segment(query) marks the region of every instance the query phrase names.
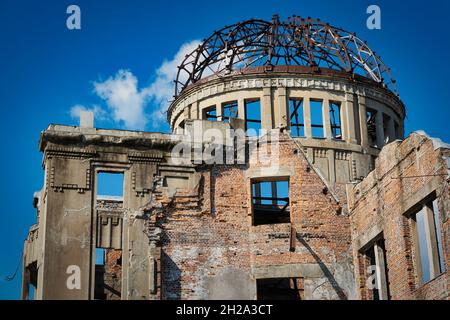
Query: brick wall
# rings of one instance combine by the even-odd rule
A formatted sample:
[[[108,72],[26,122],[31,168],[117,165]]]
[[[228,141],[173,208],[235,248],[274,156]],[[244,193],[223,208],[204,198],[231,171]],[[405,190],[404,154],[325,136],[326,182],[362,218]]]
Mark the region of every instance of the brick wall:
[[[252,226],[251,185],[249,174],[252,170],[263,169],[271,166],[258,161],[250,165],[226,165],[206,166],[198,170],[202,177],[197,199],[186,191],[178,192],[170,205],[170,199],[160,199],[168,209],[158,223],[163,230],[162,251],[162,299],[200,299],[216,297],[217,290],[221,290],[220,279],[228,279],[232,282],[235,277],[249,277],[248,286],[255,286],[255,280],[252,276],[251,269],[257,267],[302,264],[314,264],[321,268],[324,275],[321,279],[311,279],[309,283],[312,290],[309,298],[340,299],[352,298],[354,283],[351,252],[349,217],[340,213],[341,205],[332,195],[322,180],[309,165],[302,153],[297,152],[296,146],[290,138],[282,134],[279,140],[279,167],[288,168],[292,173],[289,179],[291,223],[283,224]],[[295,251],[291,251],[291,227],[296,231]],[[251,295],[253,288],[248,288]],[[231,272],[230,278],[225,276]]]
[[[423,135],[415,133],[402,142],[396,141],[384,147],[376,162],[376,168],[367,178],[350,190],[349,197],[351,212],[350,218],[352,229],[353,257],[358,268],[357,273],[358,283],[360,287],[360,298],[364,299],[370,297],[370,293],[365,284],[365,276],[364,263],[360,262],[364,258],[360,251],[370,240],[370,236],[377,236],[381,231],[385,241],[387,266],[388,270],[389,289],[392,299],[449,299],[449,271],[421,286],[417,271],[416,260],[418,253],[414,247],[412,223],[409,214],[414,213],[416,204],[434,194],[437,198],[441,227],[440,231],[444,248],[446,270],[449,270],[449,250],[450,246],[448,214],[448,171],[444,156],[448,153],[447,149],[438,148],[435,142]]]

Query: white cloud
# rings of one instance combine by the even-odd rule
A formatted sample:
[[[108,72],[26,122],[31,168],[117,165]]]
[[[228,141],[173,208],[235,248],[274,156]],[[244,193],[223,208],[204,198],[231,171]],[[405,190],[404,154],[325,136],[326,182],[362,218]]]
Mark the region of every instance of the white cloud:
[[[174,92],[174,81],[177,75],[178,67],[185,58],[185,56],[194,50],[201,43],[198,39],[193,41],[183,44],[171,60],[164,60],[162,64],[156,69],[154,80],[146,87],[140,89],[138,86],[138,80],[134,74],[129,70],[121,69],[113,76],[102,82],[94,82],[94,92],[105,102],[108,109],[112,112],[111,116],[104,110],[98,106],[87,108],[81,105],[76,105],[71,108],[71,117],[78,117],[80,110],[84,110],[93,111],[96,120],[105,120],[111,117],[117,123],[123,123],[126,129],[144,130],[148,122],[146,111],[147,106],[151,106],[153,110],[148,110],[154,128],[158,128],[162,121],[166,121],[164,114],[173,98]]]
[[[121,69],[117,72],[115,76],[109,78],[103,82],[94,82],[94,90],[99,97],[104,99],[109,109],[111,109],[114,121],[119,122],[123,121],[126,128],[131,129],[144,129],[147,123],[147,119],[144,112],[145,102],[145,94],[138,89],[138,80],[130,71]]]

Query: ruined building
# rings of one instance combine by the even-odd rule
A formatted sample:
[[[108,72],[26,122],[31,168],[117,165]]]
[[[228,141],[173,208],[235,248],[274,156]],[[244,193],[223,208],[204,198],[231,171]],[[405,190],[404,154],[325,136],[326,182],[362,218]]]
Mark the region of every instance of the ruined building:
[[[355,35],[316,20],[292,17],[282,23],[275,15],[272,21],[250,20],[232,25],[215,32],[185,58],[179,67],[174,98],[168,109],[167,118],[172,129],[171,134],[99,129],[94,127],[91,113],[82,114],[79,126],[51,125],[40,135],[39,149],[43,154],[44,186],[33,198],[38,217],[25,242],[23,268],[23,298],[48,299],[438,299],[449,299],[450,238],[449,231],[449,146],[420,132],[414,133],[404,140],[405,107],[398,95],[389,70],[367,45]],[[99,194],[102,173],[123,176],[123,192],[120,196]]]

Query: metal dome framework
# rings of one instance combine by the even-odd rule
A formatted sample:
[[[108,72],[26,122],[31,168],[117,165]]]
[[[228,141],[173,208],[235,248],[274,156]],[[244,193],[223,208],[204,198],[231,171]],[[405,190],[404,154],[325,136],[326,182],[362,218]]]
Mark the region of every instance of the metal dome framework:
[[[223,76],[251,67],[262,66],[292,65],[307,66],[314,68],[326,68],[343,71],[353,76],[356,74],[364,76],[386,87],[398,95],[390,70],[367,44],[355,34],[311,18],[304,19],[297,16],[290,17],[284,22],[280,22],[278,15],[274,15],[271,22],[252,19],[225,27],[215,32],[201,43],[197,48],[187,55],[178,68],[177,76],[175,82],[175,97],[178,97],[185,88],[210,75]]]

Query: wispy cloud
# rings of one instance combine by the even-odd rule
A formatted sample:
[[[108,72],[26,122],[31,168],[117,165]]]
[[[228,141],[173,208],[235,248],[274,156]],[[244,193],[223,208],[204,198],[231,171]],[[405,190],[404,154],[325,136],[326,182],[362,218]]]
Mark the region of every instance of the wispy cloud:
[[[183,44],[175,55],[171,60],[165,60],[157,70],[155,79],[145,91],[148,96],[155,107],[155,109],[151,114],[151,118],[153,122],[153,126],[157,126],[159,122],[164,120],[164,113],[169,105],[170,101],[173,100],[174,90],[174,81],[177,75],[178,67],[184,59],[186,55],[193,51],[201,43],[198,39],[193,41]]]
[[[174,82],[179,66],[187,54],[194,50],[201,43],[197,39],[182,45],[172,59],[164,61],[156,70],[152,81],[147,87],[139,88],[137,78],[130,70],[120,69],[115,75],[110,77],[104,81],[94,82],[94,91],[103,101],[109,112],[96,105],[90,108],[80,105],[76,105],[71,108],[71,117],[78,117],[80,110],[86,110],[93,111],[97,120],[105,120],[111,112],[110,118],[117,124],[122,125],[127,129],[144,130],[151,118],[151,124],[154,129],[158,128],[165,119],[164,114],[173,97],[174,91]]]

